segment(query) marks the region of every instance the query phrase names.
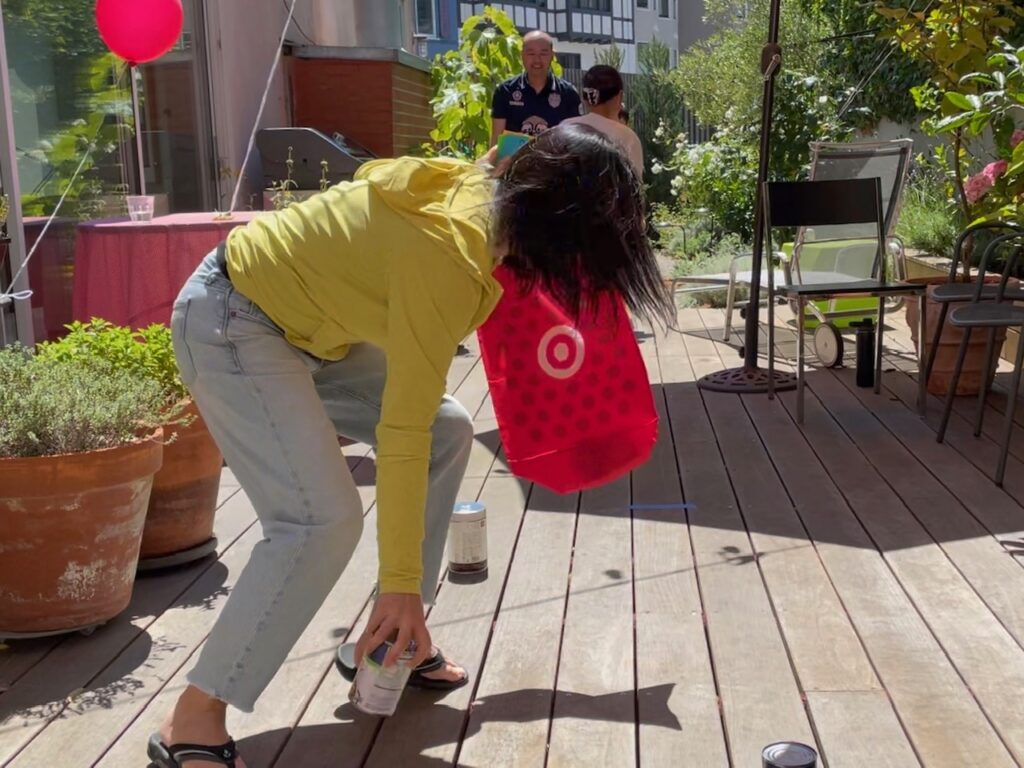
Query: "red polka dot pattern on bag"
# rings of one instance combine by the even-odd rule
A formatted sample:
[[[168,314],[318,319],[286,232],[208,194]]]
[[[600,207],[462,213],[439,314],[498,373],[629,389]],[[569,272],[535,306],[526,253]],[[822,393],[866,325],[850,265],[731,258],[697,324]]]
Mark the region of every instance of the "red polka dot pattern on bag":
[[[557,304],[537,289],[524,296],[507,270],[500,266],[495,274],[506,291],[491,317],[479,331],[482,353],[506,456],[513,473],[563,493],[611,480],[645,460],[657,435],[657,418],[643,360],[622,301],[602,300],[594,317],[588,313],[576,323]]]

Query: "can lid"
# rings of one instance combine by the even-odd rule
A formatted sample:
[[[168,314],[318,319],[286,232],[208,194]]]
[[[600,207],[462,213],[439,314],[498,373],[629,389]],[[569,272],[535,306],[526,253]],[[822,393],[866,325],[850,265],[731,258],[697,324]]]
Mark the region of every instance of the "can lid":
[[[486,514],[486,506],[480,502],[460,502],[455,504],[452,515],[460,521],[470,522],[484,519]]]
[[[780,742],[764,747],[762,757],[766,765],[772,768],[814,768],[817,760],[817,752],[808,745],[796,742]]]

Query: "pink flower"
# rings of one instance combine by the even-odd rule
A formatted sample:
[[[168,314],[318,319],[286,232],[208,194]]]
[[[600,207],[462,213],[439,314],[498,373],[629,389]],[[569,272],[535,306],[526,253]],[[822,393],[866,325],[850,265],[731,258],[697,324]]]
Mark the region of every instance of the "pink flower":
[[[1024,129],[1016,129],[1013,133],[1010,140],[1010,145],[1013,149],[1024,140]]]
[[[967,179],[964,185],[964,191],[968,203],[972,205],[982,198],[994,185],[994,179],[989,177],[983,170],[982,172]]]
[[[981,174],[989,180],[991,187],[1005,173],[1008,167],[1008,162],[1005,160],[1000,160],[989,164],[984,168]]]

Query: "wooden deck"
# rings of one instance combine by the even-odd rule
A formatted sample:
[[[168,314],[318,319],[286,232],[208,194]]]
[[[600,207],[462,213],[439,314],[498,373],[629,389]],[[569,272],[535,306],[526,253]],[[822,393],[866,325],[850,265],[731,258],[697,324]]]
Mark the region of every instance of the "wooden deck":
[[[934,442],[940,404],[932,398],[926,422],[914,414],[914,363],[905,326],[893,329],[882,396],[854,387],[852,370],[810,372],[805,427],[796,426],[794,393],[776,399],[701,392],[694,383],[699,376],[739,362],[735,350],[719,343],[722,312],[683,310],[682,333],[643,342],[664,424],[653,458],[629,477],[583,495],[561,496],[519,483],[503,465],[482,369],[476,356],[456,360],[451,386],[475,415],[479,434],[462,496],[483,498],[489,509],[490,573],[478,584],[444,582],[429,620],[436,642],[471,670],[473,684],[443,697],[409,690],[396,717],[384,721],[359,715],[347,704],[346,685],[332,667],[332,650],[363,627],[375,570],[373,460],[366,446],[346,447],[371,523],[351,565],[250,717],[233,714],[230,725],[250,768],[505,766],[757,768],[762,746],[785,738],[815,744],[828,768],[998,767],[1022,765],[1024,755],[1024,429],[1016,432],[1004,491],[991,484],[1003,398],[992,395],[985,436],[975,440],[968,422],[974,401],[961,403],[946,446]],[[12,643],[0,653],[0,765],[12,768],[132,768],[145,765],[144,743],[171,703],[260,532],[244,494],[225,471],[217,528],[219,556],[182,569],[139,578],[129,611],[91,636]],[[780,329],[779,344],[785,354],[793,348],[792,332]]]

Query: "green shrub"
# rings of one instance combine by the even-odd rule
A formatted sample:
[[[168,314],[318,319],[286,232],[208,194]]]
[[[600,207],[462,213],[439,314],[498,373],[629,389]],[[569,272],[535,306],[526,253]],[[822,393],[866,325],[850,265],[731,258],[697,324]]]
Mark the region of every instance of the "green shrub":
[[[913,171],[905,193],[895,233],[903,242],[906,247],[919,250],[931,255],[951,257],[959,228],[957,211],[946,194],[946,185],[940,170],[919,164]]]
[[[670,136],[663,131],[659,138],[672,147],[672,159],[666,164],[652,163],[652,174],[672,174],[671,189],[685,211],[703,210],[709,216],[718,235],[733,233],[748,241],[752,239],[759,156],[760,124],[741,119],[741,112],[728,113],[710,141],[691,145],[685,135]],[[820,78],[786,70],[778,77],[779,97],[776,103],[769,163],[770,178],[776,180],[794,180],[806,178],[809,167],[811,141],[844,141],[850,138],[851,128],[836,117],[839,109],[837,97]]]
[[[152,324],[147,328],[136,331],[94,317],[87,325],[77,321],[67,326],[68,334],[57,341],[40,343],[37,348],[39,358],[64,362],[101,360],[136,377],[149,379],[157,383],[171,405],[189,397],[189,393],[181,381],[174,354],[170,329],[163,324]]]
[[[431,69],[433,96],[431,103],[436,127],[430,134],[433,143],[421,147],[426,154],[441,154],[474,161],[490,148],[491,130],[490,106],[493,93],[501,82],[521,72],[522,39],[513,21],[501,10],[486,5],[483,13],[467,18],[459,32],[459,48],[434,57]],[[556,62],[552,65],[556,74],[562,73]]]
[[[121,446],[151,433],[167,420],[167,394],[154,379],[139,376],[96,359],[81,358],[64,360],[53,357],[33,356],[19,346],[0,350],[0,457],[28,457],[78,453]]]
[[[686,255],[676,260],[673,273],[675,277],[717,274],[727,274],[734,256],[751,253],[751,246],[745,243],[736,235],[726,235],[717,241],[708,229],[697,229],[691,236],[687,237],[685,245],[680,252]],[[720,308],[725,306],[727,295],[725,287],[710,287],[706,290],[695,290],[677,294],[677,305],[682,306],[691,306]],[[749,288],[743,284],[736,286],[734,302],[737,307],[749,298]]]

